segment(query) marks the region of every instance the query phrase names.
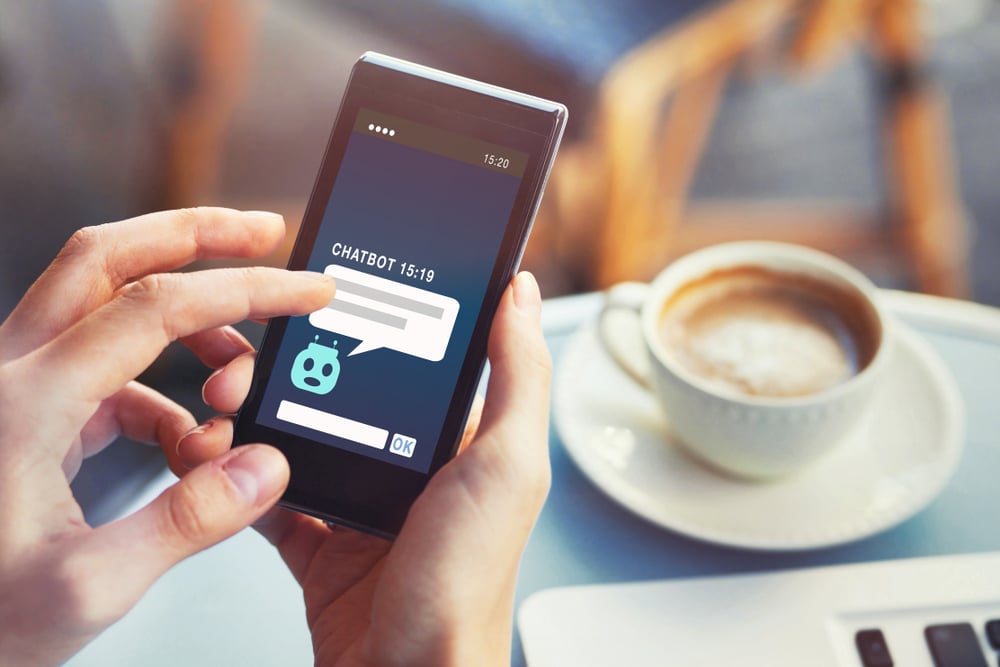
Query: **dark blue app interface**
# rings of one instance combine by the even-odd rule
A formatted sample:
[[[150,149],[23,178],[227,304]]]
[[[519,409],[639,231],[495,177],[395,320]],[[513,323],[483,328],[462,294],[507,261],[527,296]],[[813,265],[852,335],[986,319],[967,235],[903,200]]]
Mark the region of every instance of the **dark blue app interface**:
[[[256,419],[262,425],[421,472],[428,472],[524,173],[528,155],[471,137],[366,109],[359,110],[306,268],[333,275],[337,285],[335,297],[326,307],[310,315],[289,319]]]

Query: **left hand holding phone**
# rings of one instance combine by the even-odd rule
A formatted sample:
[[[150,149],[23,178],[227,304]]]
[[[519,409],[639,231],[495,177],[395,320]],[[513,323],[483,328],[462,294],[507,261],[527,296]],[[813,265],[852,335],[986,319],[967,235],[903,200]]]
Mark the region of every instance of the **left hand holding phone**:
[[[262,444],[229,451],[232,421],[223,416],[197,428],[189,412],[133,379],[173,340],[179,339],[215,372],[206,384],[205,399],[218,410],[231,413],[247,394],[252,368],[252,346],[227,324],[244,319],[306,314],[330,302],[334,287],[327,278],[266,268],[209,270],[185,274],[161,273],[201,258],[262,256],[275,248],[284,231],[279,216],[219,209],[192,209],[151,215],[77,232],[0,328],[0,552],[0,664],[37,665],[59,664],[127,611],[167,568],[262,518],[259,529],[274,543],[303,587],[317,664],[346,664],[353,656],[377,664],[509,664],[512,596],[519,557],[548,490],[547,428],[550,363],[539,326],[540,299],[534,279],[522,274],[508,288],[494,322],[489,351],[494,369],[482,420],[471,419],[462,454],[439,471],[412,509],[395,543],[340,528],[332,531],[315,519],[272,508],[288,482],[288,467],[280,453]],[[88,527],[68,485],[83,460],[119,435],[160,445],[181,481],[137,514],[95,529]]]

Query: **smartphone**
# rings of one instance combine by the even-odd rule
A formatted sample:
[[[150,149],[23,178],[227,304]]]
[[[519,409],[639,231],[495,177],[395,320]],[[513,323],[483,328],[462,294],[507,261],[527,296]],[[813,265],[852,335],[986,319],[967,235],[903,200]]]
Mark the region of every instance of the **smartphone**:
[[[324,272],[336,278],[336,295],[327,306],[307,316],[271,320],[260,345],[251,391],[236,419],[234,445],[263,441],[279,448],[289,460],[292,478],[280,505],[339,524],[390,538],[399,532],[409,508],[434,473],[455,455],[484,366],[488,334],[496,308],[519,263],[568,116],[565,106],[369,51],[354,66],[289,263],[289,269]]]

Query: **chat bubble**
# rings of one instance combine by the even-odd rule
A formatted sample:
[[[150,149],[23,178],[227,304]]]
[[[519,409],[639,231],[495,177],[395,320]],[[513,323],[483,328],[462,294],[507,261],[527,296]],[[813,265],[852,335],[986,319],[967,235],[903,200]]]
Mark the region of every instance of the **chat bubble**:
[[[361,343],[347,356],[352,356],[382,348],[386,348],[435,362],[443,358],[450,340],[459,309],[458,301],[449,297],[338,265],[328,265],[324,272],[336,279],[336,290],[334,298],[326,307],[312,313],[309,318],[311,326],[358,339]]]

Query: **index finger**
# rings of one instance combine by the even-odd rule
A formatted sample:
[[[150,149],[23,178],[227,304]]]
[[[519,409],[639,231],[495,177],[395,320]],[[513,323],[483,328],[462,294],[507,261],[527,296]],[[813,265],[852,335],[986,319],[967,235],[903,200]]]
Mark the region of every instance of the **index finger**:
[[[283,219],[278,214],[259,212],[244,212],[223,208],[205,207],[159,212],[123,221],[79,229],[65,245],[55,260],[36,282],[0,329],[4,359],[16,358],[47,342],[64,330],[111,299],[115,292],[128,282],[150,274],[170,270],[200,259],[261,256],[273,251],[284,235]]]
[[[88,401],[101,401],[114,393],[148,367],[171,341],[197,332],[250,318],[268,318],[287,315],[304,315],[325,306],[333,298],[334,280],[323,274],[256,267],[239,269],[216,269],[184,274],[157,274],[128,285],[110,302],[85,318],[25,359],[51,369],[60,369],[60,373],[48,373],[56,383],[50,390],[57,395],[69,387],[75,397]]]

